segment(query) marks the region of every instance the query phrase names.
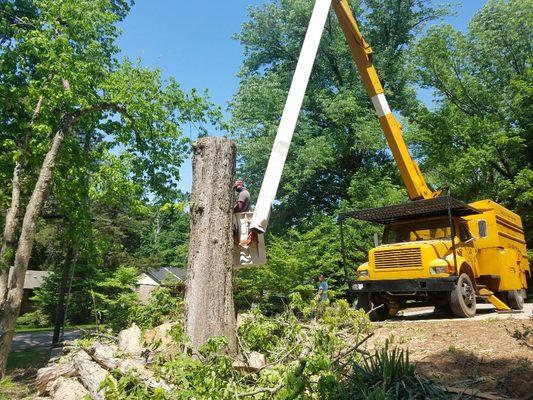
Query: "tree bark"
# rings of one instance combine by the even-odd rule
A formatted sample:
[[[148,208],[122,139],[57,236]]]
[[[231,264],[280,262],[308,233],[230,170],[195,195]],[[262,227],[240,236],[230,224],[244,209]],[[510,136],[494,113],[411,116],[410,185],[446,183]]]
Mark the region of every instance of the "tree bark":
[[[72,265],[75,255],[74,248],[70,240],[67,238],[67,248],[62,270],[62,275],[56,307],[53,336],[52,341],[53,345],[59,342],[60,333],[65,321],[65,299]]]
[[[12,183],[12,193],[10,206],[6,214],[5,223],[0,252],[0,310],[2,309],[7,297],[8,285],[9,269],[14,260],[15,237],[20,204],[20,180],[19,178],[21,165],[19,161],[16,161],[14,169]]]
[[[191,196],[189,253],[185,300],[185,328],[187,336],[191,341],[193,353],[197,354],[199,349],[210,337],[225,336],[228,340],[229,354],[236,353],[235,315],[233,297],[233,262],[232,253],[233,245],[232,222],[233,184],[236,160],[236,145],[228,139],[215,137],[200,138],[194,145],[193,166],[193,183]]]
[[[13,263],[14,259],[14,253],[20,205],[20,200],[21,188],[20,184],[21,162],[19,157],[15,162],[12,181],[12,193],[10,206],[6,213],[5,223],[0,252],[0,310],[1,310],[7,297],[8,287],[9,269]],[[21,147],[23,154],[29,142],[36,121],[40,114],[44,100],[44,95],[41,95],[38,100],[30,119],[29,126],[26,132]],[[52,76],[50,76],[45,84],[43,90],[47,89]]]
[[[73,120],[69,118],[62,122],[61,129],[57,131],[53,139],[51,148],[46,155],[41,168],[38,179],[26,209],[14,262],[13,273],[9,283],[7,297],[0,315],[0,379],[4,376],[7,359],[10,349],[16,323],[22,300],[24,281],[35,237],[38,219],[49,187],[51,182],[59,151]]]

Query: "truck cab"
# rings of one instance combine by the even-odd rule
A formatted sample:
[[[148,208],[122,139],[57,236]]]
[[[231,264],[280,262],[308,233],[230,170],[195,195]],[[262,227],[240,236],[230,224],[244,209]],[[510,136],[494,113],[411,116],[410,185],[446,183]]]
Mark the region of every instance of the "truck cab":
[[[385,225],[381,243],[369,251],[368,260],[357,268],[355,281],[351,288],[357,295],[357,305],[367,311],[373,320],[383,320],[394,315],[409,302],[436,306],[439,310],[451,312],[460,317],[473,317],[476,312],[476,299],[485,298],[499,309],[521,309],[527,285],[526,278],[530,273],[521,221],[517,215],[490,200],[466,204],[446,195],[433,199],[416,201],[400,205],[344,213],[342,219],[353,217]]]

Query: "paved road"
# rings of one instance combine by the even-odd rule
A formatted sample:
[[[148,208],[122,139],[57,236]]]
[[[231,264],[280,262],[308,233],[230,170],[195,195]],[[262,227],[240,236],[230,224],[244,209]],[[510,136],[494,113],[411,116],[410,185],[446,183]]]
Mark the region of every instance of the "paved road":
[[[526,319],[533,317],[533,303],[525,303],[522,312],[497,312],[494,306],[490,304],[477,304],[477,313],[475,317],[467,320],[501,319],[511,318]],[[417,308],[411,308],[400,311],[397,316],[387,321],[390,321],[460,321],[464,321],[467,319],[459,318],[451,318],[447,316],[436,316],[433,312],[434,307],[419,307]]]
[[[18,351],[36,347],[41,348],[47,348],[51,346],[53,331],[45,331],[43,332],[36,332],[20,333],[16,333],[13,339],[12,346],[12,351]],[[75,329],[65,331],[63,340],[73,340],[80,337],[82,334],[81,330]]]

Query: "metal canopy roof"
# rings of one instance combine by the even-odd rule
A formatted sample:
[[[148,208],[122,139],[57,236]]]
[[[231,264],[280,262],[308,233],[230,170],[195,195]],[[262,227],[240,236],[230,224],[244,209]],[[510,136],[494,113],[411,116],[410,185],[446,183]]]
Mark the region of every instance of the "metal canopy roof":
[[[367,209],[345,212],[339,214],[339,221],[352,217],[358,219],[383,224],[387,224],[404,220],[423,217],[428,218],[432,217],[447,216],[450,208],[452,216],[464,216],[481,213],[480,211],[450,196],[440,196],[432,199],[412,201],[408,203],[377,208]]]

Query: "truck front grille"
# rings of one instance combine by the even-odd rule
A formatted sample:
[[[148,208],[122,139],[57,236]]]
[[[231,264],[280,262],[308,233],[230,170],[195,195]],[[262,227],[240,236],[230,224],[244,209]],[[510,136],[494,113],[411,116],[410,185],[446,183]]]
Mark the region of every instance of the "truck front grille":
[[[421,253],[420,248],[409,248],[405,249],[383,250],[374,252],[374,263],[375,269],[402,268],[418,268],[422,267]]]

